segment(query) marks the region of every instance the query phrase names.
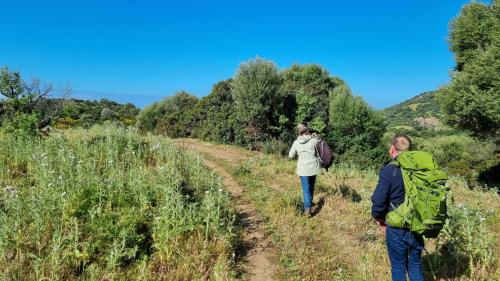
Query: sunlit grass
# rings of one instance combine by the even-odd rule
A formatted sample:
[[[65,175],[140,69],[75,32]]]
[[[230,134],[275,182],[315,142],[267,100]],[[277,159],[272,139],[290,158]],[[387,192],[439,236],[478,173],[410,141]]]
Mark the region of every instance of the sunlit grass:
[[[76,279],[95,280],[207,280],[228,280],[234,277],[233,260],[234,246],[238,238],[228,194],[224,191],[219,177],[205,167],[199,157],[180,151],[167,139],[150,135],[142,136],[132,129],[122,129],[111,127],[98,127],[90,130],[78,129],[54,134],[45,139],[17,139],[4,135],[0,139],[0,271],[0,280],[72,280]]]
[[[296,162],[275,155],[255,154],[251,157],[245,157],[238,166],[234,166],[216,157],[206,156],[231,171],[267,221],[266,229],[273,236],[281,280],[390,280],[390,268],[385,243],[385,238],[371,218],[370,214],[372,194],[378,179],[377,171],[371,170],[363,170],[353,165],[339,164],[335,166],[328,172],[319,176],[314,200],[321,210],[311,220],[301,215],[302,197],[299,180],[295,173]],[[423,254],[424,272],[428,280],[494,280],[498,274],[498,264],[499,242],[494,238],[499,235],[500,199],[495,191],[469,190],[465,180],[452,176],[448,184],[452,188],[449,224],[438,240],[431,240],[426,243],[427,252]],[[238,148],[223,148],[244,156],[246,152]]]

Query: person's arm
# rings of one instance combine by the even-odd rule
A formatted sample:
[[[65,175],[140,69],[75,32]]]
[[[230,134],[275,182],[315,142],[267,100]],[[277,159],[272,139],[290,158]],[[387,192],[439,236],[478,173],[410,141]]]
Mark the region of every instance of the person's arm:
[[[291,158],[295,158],[297,155],[296,142],[294,142],[290,150],[288,155],[290,159]]]
[[[372,217],[376,220],[379,225],[381,226],[385,225],[385,216],[386,216],[390,199],[390,188],[391,190],[390,174],[386,166],[380,170],[379,176],[379,180],[371,199],[372,201],[372,208],[371,213]]]

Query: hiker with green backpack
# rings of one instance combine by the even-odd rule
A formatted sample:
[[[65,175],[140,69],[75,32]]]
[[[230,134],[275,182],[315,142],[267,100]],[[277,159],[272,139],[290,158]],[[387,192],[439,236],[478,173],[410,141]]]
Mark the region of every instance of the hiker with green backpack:
[[[391,266],[392,281],[406,281],[407,272],[411,281],[417,281],[424,280],[422,271],[421,256],[424,245],[424,238],[435,238],[443,227],[447,217],[446,208],[446,197],[447,189],[445,185],[447,175],[438,169],[431,154],[420,151],[410,151],[411,145],[411,140],[407,135],[399,134],[392,139],[389,152],[392,161],[381,169],[377,186],[372,197],[372,216],[380,227],[385,230],[387,247]]]

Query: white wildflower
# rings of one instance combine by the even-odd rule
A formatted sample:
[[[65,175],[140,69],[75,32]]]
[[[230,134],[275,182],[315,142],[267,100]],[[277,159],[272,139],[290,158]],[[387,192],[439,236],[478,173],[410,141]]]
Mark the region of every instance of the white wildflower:
[[[204,192],[207,194],[211,192],[208,190]]]
[[[4,191],[11,193],[16,193],[17,191],[15,187],[13,186],[6,186],[4,189]]]
[[[222,192],[223,192],[223,189],[222,188],[217,191]]]

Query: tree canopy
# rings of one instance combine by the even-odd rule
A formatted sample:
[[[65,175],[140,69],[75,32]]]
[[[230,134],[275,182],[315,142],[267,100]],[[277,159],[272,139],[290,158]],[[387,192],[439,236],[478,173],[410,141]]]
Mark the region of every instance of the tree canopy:
[[[446,121],[451,125],[469,131],[479,136],[494,136],[498,137],[500,124],[500,5],[495,1],[490,4],[478,3],[471,3],[464,6],[458,17],[451,22],[450,39],[450,49],[454,52],[457,65],[455,70],[452,74],[452,79],[450,83],[441,89],[440,102],[445,114]]]

